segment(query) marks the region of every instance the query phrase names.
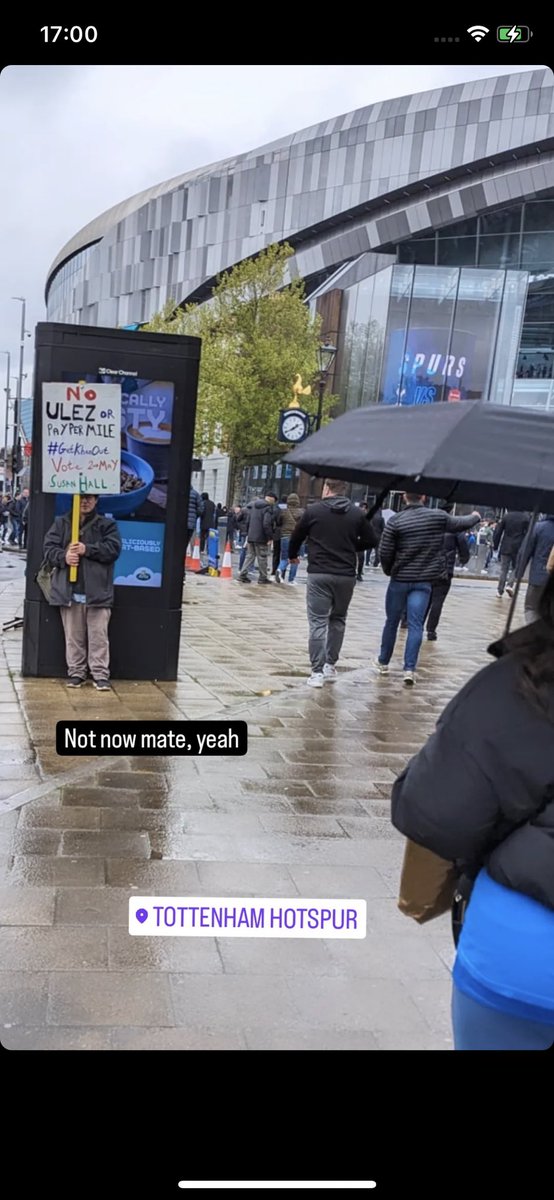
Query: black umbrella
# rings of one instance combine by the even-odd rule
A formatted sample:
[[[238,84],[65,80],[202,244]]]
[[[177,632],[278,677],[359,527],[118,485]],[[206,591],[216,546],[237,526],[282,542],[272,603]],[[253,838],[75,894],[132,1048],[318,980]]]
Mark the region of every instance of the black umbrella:
[[[401,407],[379,405],[351,410],[310,437],[287,456],[286,461],[309,473],[364,483],[373,491],[407,490],[460,502],[525,509],[554,507],[554,417],[548,414],[475,401]]]

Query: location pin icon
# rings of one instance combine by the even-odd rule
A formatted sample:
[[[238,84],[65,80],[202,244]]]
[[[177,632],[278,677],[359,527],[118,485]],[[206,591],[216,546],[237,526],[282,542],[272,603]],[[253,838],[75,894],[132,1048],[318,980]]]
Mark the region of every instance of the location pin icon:
[[[148,917],[148,911],[143,908],[136,910],[136,917],[138,921],[142,924]]]

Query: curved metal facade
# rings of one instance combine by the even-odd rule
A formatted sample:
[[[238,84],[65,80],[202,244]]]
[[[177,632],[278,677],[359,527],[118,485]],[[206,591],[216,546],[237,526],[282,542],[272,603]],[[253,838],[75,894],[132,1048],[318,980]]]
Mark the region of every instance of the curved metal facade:
[[[49,270],[47,289],[48,320],[111,326],[146,321],[169,300],[205,299],[216,275],[272,243],[287,240],[296,248],[290,272],[313,280],[367,251],[392,251],[402,241],[496,207],[554,193],[554,78],[547,69],[470,82],[378,103],[319,124],[243,155],[179,176],[126,200],[92,221],[63,247]]]

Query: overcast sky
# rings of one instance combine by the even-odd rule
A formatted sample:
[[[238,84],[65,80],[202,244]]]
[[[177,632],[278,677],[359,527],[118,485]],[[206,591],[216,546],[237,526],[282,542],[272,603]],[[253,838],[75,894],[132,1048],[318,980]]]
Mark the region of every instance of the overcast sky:
[[[27,328],[33,332],[37,321],[45,320],[44,287],[48,268],[60,249],[82,226],[109,207],[139,191],[178,174],[245,151],[325,119],[383,99],[512,71],[517,68],[445,66],[331,66],[120,66],[11,66],[0,75],[0,137],[4,174],[0,205],[0,350],[11,350],[11,375],[18,374],[21,305],[10,298],[19,295],[27,299]],[[23,394],[28,395],[33,363],[33,338],[26,339]],[[6,356],[0,355],[0,445],[3,441]]]

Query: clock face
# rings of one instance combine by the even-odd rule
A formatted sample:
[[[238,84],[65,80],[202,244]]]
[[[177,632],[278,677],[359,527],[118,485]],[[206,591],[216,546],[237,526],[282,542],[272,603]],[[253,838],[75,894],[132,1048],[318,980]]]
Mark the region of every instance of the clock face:
[[[287,440],[293,442],[297,441],[304,437],[305,431],[305,421],[303,417],[297,414],[290,414],[283,419],[282,428],[283,437]]]

